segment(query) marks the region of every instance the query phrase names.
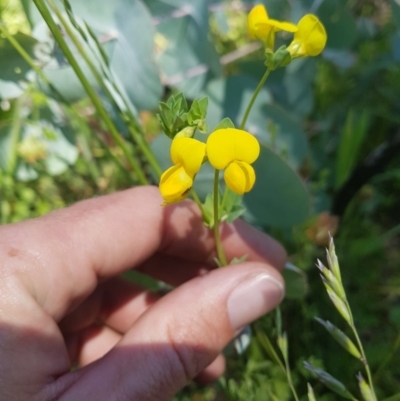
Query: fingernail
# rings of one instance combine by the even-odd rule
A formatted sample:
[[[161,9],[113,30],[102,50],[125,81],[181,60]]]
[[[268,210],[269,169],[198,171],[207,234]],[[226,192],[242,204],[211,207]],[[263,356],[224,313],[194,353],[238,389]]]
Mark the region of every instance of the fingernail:
[[[284,295],[284,287],[282,283],[272,276],[265,274],[261,274],[249,278],[241,283],[238,287],[233,290],[228,299],[227,306],[229,316],[233,330],[235,331],[250,323],[275,308],[281,301]]]

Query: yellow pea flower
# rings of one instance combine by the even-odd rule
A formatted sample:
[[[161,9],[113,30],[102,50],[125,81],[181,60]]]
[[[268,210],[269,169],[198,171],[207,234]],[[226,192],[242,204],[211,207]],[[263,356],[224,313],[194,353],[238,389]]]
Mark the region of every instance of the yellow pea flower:
[[[206,150],[208,159],[210,163],[215,169],[220,170],[225,169],[224,178],[226,185],[233,191],[241,195],[251,190],[255,182],[255,172],[251,164],[258,158],[260,151],[260,146],[256,138],[248,132],[242,130],[231,128],[215,130],[208,138]]]
[[[298,30],[294,35],[294,39],[287,49],[291,54],[292,57],[296,57],[317,56],[322,52],[326,44],[327,36],[324,26],[316,16],[312,14],[307,14],[301,18],[298,24]]]
[[[260,4],[253,7],[248,16],[248,31],[250,35],[253,39],[259,39],[266,43],[267,47],[273,50],[274,46],[275,32],[279,31],[296,32],[297,30],[297,26],[289,22],[281,21],[274,20],[269,18],[266,8]]]
[[[204,143],[192,138],[184,137],[178,137],[173,140],[171,146],[170,153],[171,159],[174,165],[181,164],[189,175],[193,176],[199,171],[204,159],[206,146]]]
[[[171,159],[174,165],[166,170],[162,175],[160,179],[159,188],[164,201],[163,205],[178,202],[186,198],[189,194],[193,184],[194,177],[200,169],[205,157],[205,153],[206,145],[196,139],[185,137],[177,137],[172,142],[170,152]]]

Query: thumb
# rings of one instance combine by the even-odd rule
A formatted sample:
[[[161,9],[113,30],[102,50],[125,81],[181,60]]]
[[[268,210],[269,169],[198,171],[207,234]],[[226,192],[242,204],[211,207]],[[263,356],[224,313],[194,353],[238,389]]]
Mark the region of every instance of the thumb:
[[[270,311],[282,300],[284,292],[283,282],[279,273],[271,267],[257,262],[248,262],[215,270],[194,279],[177,288],[148,309],[134,324],[117,345],[103,358],[81,370],[70,374],[76,376],[74,382],[64,394],[63,400],[121,400],[152,401],[171,400],[176,393],[215,359],[229,341],[246,325]]]

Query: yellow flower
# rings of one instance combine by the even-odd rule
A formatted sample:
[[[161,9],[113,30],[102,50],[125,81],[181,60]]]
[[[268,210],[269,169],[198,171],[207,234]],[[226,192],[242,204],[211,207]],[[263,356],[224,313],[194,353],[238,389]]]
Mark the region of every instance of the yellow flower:
[[[241,195],[251,190],[255,182],[255,173],[251,164],[258,158],[260,151],[260,146],[256,138],[248,132],[242,130],[231,128],[215,130],[209,137],[207,141],[207,156],[210,163],[215,169],[220,170],[225,169],[224,178],[226,185],[233,191]]]
[[[296,57],[317,56],[322,52],[326,44],[327,36],[324,26],[316,16],[311,14],[308,14],[301,18],[298,24],[298,30],[294,35],[294,39],[287,49],[291,54],[292,57]]]
[[[255,39],[259,39],[265,42],[268,48],[273,49],[274,43],[275,32],[279,31],[296,32],[298,28],[293,23],[287,22],[274,20],[269,18],[266,8],[261,4],[255,6],[250,12],[248,16],[248,31],[251,37]]]
[[[192,188],[194,177],[200,169],[204,160],[206,145],[196,139],[184,137],[177,137],[172,142],[170,152],[171,159],[174,165],[165,171],[160,178],[159,188],[164,201],[163,205],[165,205],[180,201],[186,198]]]

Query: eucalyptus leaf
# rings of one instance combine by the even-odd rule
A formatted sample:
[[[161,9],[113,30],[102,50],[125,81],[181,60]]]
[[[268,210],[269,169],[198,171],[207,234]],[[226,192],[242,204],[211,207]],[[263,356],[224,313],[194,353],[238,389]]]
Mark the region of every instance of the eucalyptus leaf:
[[[26,73],[31,70],[30,66],[12,45],[5,37],[0,39],[0,79],[11,81],[15,82],[25,78]],[[37,40],[31,36],[19,32],[12,36],[31,57],[34,57],[34,51],[37,44]]]
[[[304,222],[309,215],[310,209],[310,198],[304,184],[300,178],[280,157],[270,150],[262,146],[260,155],[258,159],[253,165],[257,176],[255,185],[251,192],[244,195],[244,204],[247,210],[245,217],[257,225],[288,227]]]
[[[321,5],[317,10],[317,14],[324,25],[327,33],[327,43],[326,47],[332,49],[347,49],[351,47],[357,38],[357,28],[355,20],[348,8],[346,2],[339,0],[332,0],[328,1],[323,1]]]
[[[203,90],[210,76],[218,76],[223,73],[219,61],[219,56],[209,38],[209,21],[208,12],[209,0],[196,0],[191,2],[175,1],[147,1],[152,9],[165,6],[159,3],[164,3],[175,6],[176,10],[170,9],[171,15],[159,19],[157,26],[158,37],[163,44],[157,59],[165,77],[165,84],[179,88],[188,98],[197,98]],[[179,17],[173,17],[174,11]]]
[[[308,151],[307,141],[298,119],[294,115],[289,113],[279,106],[273,103],[269,92],[264,86],[256,99],[249,115],[245,129],[257,136],[261,143],[270,147],[287,160],[291,167],[297,168],[302,164]],[[224,119],[229,117],[236,127],[240,126],[246,108],[257,86],[257,81],[247,76],[243,75],[214,80],[207,85],[204,94],[209,97],[209,107],[207,118],[209,126],[217,126]]]
[[[20,96],[24,93],[24,87],[18,83],[17,83],[10,81],[5,81],[0,79],[0,99],[5,100],[14,99]]]
[[[69,12],[72,25],[80,24],[85,25],[80,21],[85,21],[97,36],[102,44],[109,60],[111,70],[117,81],[123,88],[124,92],[133,104],[139,109],[152,109],[156,107],[162,91],[158,70],[153,59],[154,29],[152,25],[150,13],[140,0],[120,0],[113,2],[105,2],[100,8],[97,1],[93,0],[82,1],[78,0],[70,0],[71,9],[73,13],[73,20]],[[62,91],[67,90],[63,85],[66,81],[73,89],[66,92],[68,99],[76,100],[84,95],[81,87],[70,66],[53,60],[52,64],[53,72],[48,68],[45,73],[52,75],[51,79],[55,86]],[[87,37],[80,35],[85,50],[96,66],[99,59],[93,56],[99,52],[94,45],[88,46]],[[75,51],[75,56],[80,65],[84,64],[79,54]],[[44,25],[43,21],[35,26],[35,30],[41,29],[40,24]],[[89,73],[88,75],[91,83],[95,82]]]
[[[210,81],[204,91],[204,95],[209,96],[209,105],[207,117],[207,121],[210,127],[216,127],[223,119],[228,118],[238,127],[244,115],[247,106],[257,86],[257,80],[244,75],[241,76],[235,76],[217,79]],[[265,130],[265,116],[262,112],[265,105],[271,102],[271,96],[269,92],[266,88],[262,88],[252,108],[246,128],[256,135]],[[261,120],[261,127],[258,125]]]

